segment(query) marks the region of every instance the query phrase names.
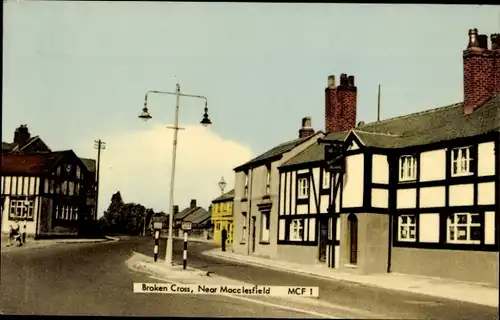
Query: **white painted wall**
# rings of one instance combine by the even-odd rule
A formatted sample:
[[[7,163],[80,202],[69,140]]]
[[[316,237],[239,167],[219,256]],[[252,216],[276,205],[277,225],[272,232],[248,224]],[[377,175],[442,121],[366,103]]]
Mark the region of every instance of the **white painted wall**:
[[[9,226],[14,224],[14,221],[10,220],[9,221],[10,205],[10,196],[6,196],[2,213],[2,228],[1,233],[7,234],[9,230]],[[39,196],[35,198],[33,209],[34,210],[33,217],[33,221],[28,221],[26,225],[27,226],[26,231],[28,235],[34,235],[36,231],[36,222],[38,218]],[[21,229],[24,223],[20,222]]]
[[[348,150],[358,150],[359,148],[358,144],[354,141],[352,141],[350,147],[349,145]]]
[[[278,239],[281,240],[285,240],[285,229],[286,227],[285,220],[281,219],[279,221],[279,235]]]
[[[389,167],[387,159],[387,156],[384,155],[374,154],[372,160],[372,182],[375,183],[388,184],[389,182]]]
[[[307,214],[308,212],[308,208],[307,204],[299,204],[301,205],[297,205],[297,210],[296,214]],[[292,209],[293,211],[293,208]]]
[[[420,219],[419,238],[420,242],[433,243],[439,243],[439,222],[440,217],[438,213],[426,213],[424,214],[420,214],[419,219]]]
[[[285,214],[285,196],[284,198],[285,192],[284,194],[285,186],[285,179],[286,175],[283,173],[281,173],[280,176],[280,183],[279,200],[280,204],[279,213],[281,215]]]
[[[446,162],[446,152],[443,148],[439,150],[436,150],[424,152],[421,153],[420,158],[420,181],[429,181],[442,180],[446,178],[446,165],[448,165]]]
[[[445,186],[442,187],[429,187],[420,189],[420,207],[426,208],[427,207],[445,207]]]
[[[314,218],[310,218],[309,221],[309,241],[314,241],[315,237],[316,225],[316,219]]]
[[[478,204],[481,205],[491,205],[495,204],[495,182],[490,182],[486,183],[479,183],[478,186]]]
[[[320,213],[327,213],[329,204],[329,195],[321,195],[320,202]]]
[[[335,207],[336,212],[340,212],[341,207],[340,204],[342,190],[339,186],[336,197],[335,202],[335,203],[336,209]],[[336,183],[341,179],[341,175],[336,173],[334,182]],[[334,191],[334,187],[333,185],[331,190],[332,194],[332,198],[334,197],[333,193]],[[344,187],[342,186],[341,186],[342,188]]]
[[[322,185],[322,181],[320,179],[320,168],[317,168],[317,167],[312,169],[312,180],[310,186],[309,194],[310,208],[310,213],[316,214],[318,210],[316,204],[316,200],[319,199],[320,193],[320,189]],[[314,187],[313,185],[314,182]]]
[[[346,157],[346,169],[348,178],[344,186],[342,204],[344,208],[361,207],[363,204],[363,197],[364,175],[364,154],[357,154]]]
[[[39,194],[39,188],[40,178],[38,177],[24,176],[26,177],[20,176],[3,176],[2,179],[2,183],[5,183],[5,187],[2,191],[2,194],[7,195],[11,195],[11,187],[13,192],[12,195],[21,196],[31,196]]]
[[[484,243],[487,244],[494,244],[495,240],[495,212],[489,211],[491,212],[485,212],[485,226],[484,230],[485,232],[485,236]]]
[[[474,201],[473,184],[465,184],[463,185],[456,185],[450,186],[449,191],[449,206],[474,205]]]
[[[388,204],[389,196],[388,190],[384,189],[379,189],[376,188],[372,189],[372,206],[378,208],[388,208]]]
[[[415,208],[416,206],[416,189],[401,189],[397,191],[397,201],[396,199],[397,205],[396,203],[397,208],[401,209],[402,208]]]
[[[478,146],[478,175],[482,176],[495,175],[495,161],[494,142],[487,142],[485,143],[480,143]]]
[[[334,261],[334,268],[339,268],[340,262],[340,246],[335,246],[334,249],[335,254]]]

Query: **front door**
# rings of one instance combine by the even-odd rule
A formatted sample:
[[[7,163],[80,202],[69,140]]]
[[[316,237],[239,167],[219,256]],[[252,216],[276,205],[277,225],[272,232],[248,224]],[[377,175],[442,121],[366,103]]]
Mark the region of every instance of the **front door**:
[[[256,239],[256,217],[252,217],[252,253],[256,252],[255,251]]]
[[[328,237],[328,219],[323,218],[319,220],[319,261],[322,262],[326,262],[327,255]]]
[[[357,264],[357,254],[358,250],[357,246],[358,242],[358,220],[356,216],[354,214],[350,214],[348,218],[349,232],[349,248],[350,246],[349,255],[349,262],[352,264]]]

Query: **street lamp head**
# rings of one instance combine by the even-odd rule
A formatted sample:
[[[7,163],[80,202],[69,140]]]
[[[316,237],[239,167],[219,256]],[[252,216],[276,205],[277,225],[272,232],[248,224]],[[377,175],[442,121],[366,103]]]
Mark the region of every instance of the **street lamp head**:
[[[226,181],[225,183],[224,177],[222,177],[220,182],[218,184],[222,192],[223,192],[226,186]]]
[[[206,127],[211,124],[212,124],[211,120],[209,118],[208,113],[208,109],[209,108],[205,107],[203,118],[200,122],[204,127]]]
[[[139,116],[140,120],[141,119],[145,122],[150,119],[152,118],[150,114],[149,113],[148,109],[145,105],[144,107],[141,114]]]

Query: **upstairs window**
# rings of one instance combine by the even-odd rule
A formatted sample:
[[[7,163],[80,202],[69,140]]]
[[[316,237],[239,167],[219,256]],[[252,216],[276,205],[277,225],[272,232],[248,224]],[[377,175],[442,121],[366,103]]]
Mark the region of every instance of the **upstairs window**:
[[[309,190],[308,189],[309,187],[307,178],[302,178],[298,179],[298,198],[304,199],[302,198],[308,198],[309,194]]]
[[[404,155],[406,156],[401,156],[399,162],[399,181],[411,181],[416,180],[417,172],[417,160],[415,156],[409,155]]]
[[[451,172],[452,176],[463,176],[472,174],[472,167],[471,146],[467,147],[464,147],[452,149],[451,157],[452,163],[452,168]]]
[[[270,194],[270,190],[271,174],[271,167],[269,166],[265,167],[267,168],[267,172],[266,185],[266,195],[268,195]]]
[[[248,195],[248,174],[250,173],[246,172],[245,175],[244,191],[244,195],[242,196],[247,197]]]
[[[477,213],[455,213],[448,217],[447,222],[447,239],[448,243],[471,244],[480,244],[481,234],[480,229],[481,225],[480,218],[481,216]]]
[[[330,188],[330,172],[329,172],[325,170],[323,172],[323,176],[322,187],[323,189],[327,189]]]

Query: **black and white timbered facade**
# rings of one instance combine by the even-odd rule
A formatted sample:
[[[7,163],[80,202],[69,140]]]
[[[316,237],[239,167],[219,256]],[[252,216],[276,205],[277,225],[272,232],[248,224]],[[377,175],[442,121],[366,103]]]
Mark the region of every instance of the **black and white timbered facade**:
[[[499,61],[500,36],[492,34],[492,50],[477,42],[477,29],[469,32],[469,46],[464,52],[464,102],[372,123],[353,125],[353,105],[336,99],[338,92],[331,75],[326,93],[326,124],[332,128],[319,145],[313,145],[280,166],[279,206],[277,240],[278,245],[277,258],[304,263],[325,262],[330,267],[361,273],[395,272],[457,279],[498,285],[500,188],[500,70],[490,65],[491,61]],[[325,153],[325,147],[333,143],[337,145],[336,161]],[[328,173],[332,166],[337,171]]]
[[[82,227],[88,221],[93,220],[86,203],[89,184],[89,172],[80,159],[71,151],[28,154],[12,152],[2,154],[2,175],[1,179],[2,195],[2,232],[7,233],[10,225],[15,223],[22,224],[26,220],[27,234],[36,238],[59,235],[64,236],[73,235],[77,236],[83,232]]]

